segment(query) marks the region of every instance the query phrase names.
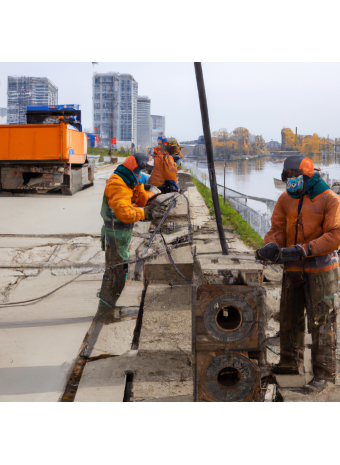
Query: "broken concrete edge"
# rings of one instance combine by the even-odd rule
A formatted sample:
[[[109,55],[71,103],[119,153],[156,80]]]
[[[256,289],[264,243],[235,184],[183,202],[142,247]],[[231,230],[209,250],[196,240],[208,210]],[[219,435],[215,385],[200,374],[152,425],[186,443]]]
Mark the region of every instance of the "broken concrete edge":
[[[69,370],[63,384],[61,394],[57,402],[63,402],[66,395],[68,385],[71,379],[75,369],[76,363],[80,361],[81,358],[83,358],[82,354],[86,349],[93,334],[96,326],[96,317],[98,314],[99,308],[99,304],[98,307],[95,317],[94,317],[90,326],[78,351],[77,355],[72,362]]]

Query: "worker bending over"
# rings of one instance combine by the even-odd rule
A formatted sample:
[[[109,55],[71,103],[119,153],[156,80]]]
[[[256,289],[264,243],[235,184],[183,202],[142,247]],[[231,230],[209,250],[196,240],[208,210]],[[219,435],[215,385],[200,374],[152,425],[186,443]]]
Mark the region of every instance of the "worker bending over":
[[[181,153],[179,144],[176,142],[170,144],[165,138],[159,138],[160,140],[159,146],[154,148],[154,167],[150,178],[150,182],[152,185],[157,187],[164,193],[175,191],[176,192],[179,190],[177,182],[177,172],[181,164],[180,160],[184,158]]]
[[[280,364],[273,371],[277,373],[297,373],[303,364],[305,320],[304,309],[306,307],[308,323],[308,331],[312,336],[312,359],[314,375],[335,377],[335,353],[331,337],[325,338],[324,334],[334,332],[335,315],[334,302],[334,294],[338,289],[338,258],[337,251],[340,245],[340,199],[321,178],[320,173],[315,170],[312,160],[299,156],[290,156],[284,161],[282,180],[287,182],[286,190],[277,201],[271,220],[272,225],[264,240],[265,246],[256,252],[257,258],[275,263],[285,263],[284,267],[280,308]]]
[[[131,240],[134,223],[145,219],[144,209],[150,196],[144,189],[144,184],[139,182],[137,178],[141,178],[141,170],[145,168],[149,158],[145,154],[138,153],[133,156],[127,157],[123,164],[119,165],[107,182],[103,199],[101,210],[101,215],[104,221],[101,233],[102,246],[105,250],[106,266],[108,267],[129,260],[129,245]],[[112,295],[113,286],[119,295],[124,286],[127,272],[127,264],[106,270],[104,274],[102,291],[101,295],[103,300],[112,302],[115,298]]]

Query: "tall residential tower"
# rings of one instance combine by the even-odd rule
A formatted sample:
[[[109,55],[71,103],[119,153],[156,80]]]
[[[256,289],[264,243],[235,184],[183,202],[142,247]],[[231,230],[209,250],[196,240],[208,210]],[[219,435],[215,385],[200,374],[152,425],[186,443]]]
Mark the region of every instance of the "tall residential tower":
[[[142,148],[143,147],[151,147],[151,117],[150,112],[151,102],[149,98],[145,96],[138,96],[137,101],[137,145]]]
[[[100,134],[100,144],[104,146],[110,146],[113,138],[117,138],[117,145],[129,145],[133,144],[137,145],[137,106],[138,84],[131,74],[110,73],[94,73],[93,78],[93,113],[94,129],[95,133]]]
[[[27,106],[33,106],[54,105],[58,104],[58,89],[48,78],[44,77],[9,76],[8,75],[7,110],[7,124],[26,124],[26,112]]]

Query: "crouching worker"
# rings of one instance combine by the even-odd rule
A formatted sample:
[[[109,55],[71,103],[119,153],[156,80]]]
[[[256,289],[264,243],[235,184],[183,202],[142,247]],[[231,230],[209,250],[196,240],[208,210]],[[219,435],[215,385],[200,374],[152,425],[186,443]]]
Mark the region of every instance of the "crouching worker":
[[[144,189],[144,185],[138,181],[141,170],[145,168],[149,158],[143,154],[134,154],[136,155],[127,157],[123,164],[119,165],[107,182],[103,199],[101,211],[101,215],[104,221],[101,233],[102,247],[105,251],[106,267],[129,261],[129,247],[132,235],[132,231],[135,223],[145,219],[144,208],[147,204],[149,197],[148,193]],[[111,268],[107,268],[104,274],[101,295],[102,300],[110,305],[114,305],[116,297],[122,290],[124,286],[128,268],[128,263]]]
[[[272,370],[276,373],[286,374],[303,373],[305,317],[304,311],[306,307],[308,330],[312,337],[312,358],[314,377],[335,377],[335,347],[331,336],[334,332],[335,323],[334,294],[338,289],[338,257],[337,253],[340,243],[340,197],[330,190],[329,186],[321,179],[320,173],[315,170],[312,160],[299,156],[290,156],[284,162],[282,180],[286,182],[286,190],[277,201],[271,220],[272,226],[264,239],[265,246],[256,252],[257,258],[275,263],[284,263],[284,268],[280,309],[280,364]]]

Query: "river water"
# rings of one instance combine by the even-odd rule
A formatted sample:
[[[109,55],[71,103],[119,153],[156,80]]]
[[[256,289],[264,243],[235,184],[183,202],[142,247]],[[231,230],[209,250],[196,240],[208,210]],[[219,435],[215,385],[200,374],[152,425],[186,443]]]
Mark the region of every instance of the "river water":
[[[274,200],[276,201],[282,192],[278,191],[275,187],[273,178],[281,179],[281,174],[285,157],[277,157],[270,156],[249,160],[230,161],[226,163],[226,177],[225,186],[243,194]],[[340,180],[340,154],[323,154],[311,156],[316,167],[320,167],[322,172],[329,173],[329,178],[335,180]],[[223,186],[224,180],[223,170],[224,166],[224,162],[216,162],[215,165],[217,183]],[[248,200],[247,205],[260,213],[266,213],[267,209],[266,205],[260,202]],[[199,170],[208,175],[207,164],[199,162],[198,166]],[[184,163],[187,168],[197,168],[196,162],[185,160]]]

